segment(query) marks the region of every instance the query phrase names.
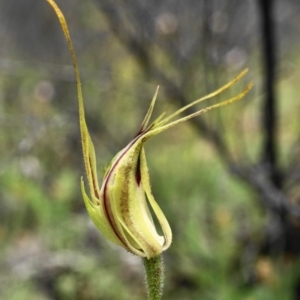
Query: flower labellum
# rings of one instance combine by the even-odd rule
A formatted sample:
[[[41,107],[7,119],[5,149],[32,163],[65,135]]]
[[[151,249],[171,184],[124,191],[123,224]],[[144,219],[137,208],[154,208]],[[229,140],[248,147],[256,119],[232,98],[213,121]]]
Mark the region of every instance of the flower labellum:
[[[144,147],[144,143],[151,137],[163,131],[215,108],[220,107],[241,99],[251,89],[252,84],[248,85],[240,94],[226,101],[213,105],[181,118],[173,120],[175,117],[189,108],[224,91],[246,74],[247,70],[244,71],[234,79],[214,92],[187,105],[167,117],[163,114],[150,124],[149,123],[158,93],[157,89],[140,129],[132,141],[122,150],[117,154],[106,171],[101,188],[99,188],[96,166],[96,159],[94,147],[86,125],[83,101],[78,68],[75,54],[66,22],[62,13],[53,0],[47,0],[56,12],[60,22],[70,50],[74,66],[77,85],[81,137],[82,139],[83,155],[89,186],[89,197],[86,192],[83,180],[81,180],[82,193],[89,215],[96,226],[105,237],[112,242],[123,247],[132,253],[142,257],[151,258],[160,254],[170,246],[172,239],[172,233],[167,220],[152,194]],[[157,233],[156,223],[161,227],[161,233]]]

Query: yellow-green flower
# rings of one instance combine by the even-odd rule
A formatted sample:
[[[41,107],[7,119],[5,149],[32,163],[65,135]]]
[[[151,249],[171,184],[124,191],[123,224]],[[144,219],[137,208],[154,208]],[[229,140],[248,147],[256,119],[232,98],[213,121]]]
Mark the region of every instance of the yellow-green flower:
[[[113,242],[125,248],[129,251],[139,256],[148,258],[156,256],[169,247],[172,239],[172,235],[170,227],[163,213],[152,195],[144,148],[143,147],[144,142],[150,137],[155,134],[154,130],[157,129],[157,121],[147,126],[155,99],[154,97],[153,102],[138,134],[124,149],[117,154],[106,171],[100,191],[97,185],[97,179],[95,165],[95,160],[88,164],[91,171],[88,181],[91,187],[91,198],[88,198],[82,181],[82,189],[86,206],[90,216],[103,235]],[[163,237],[157,233],[148,204],[149,203],[162,229]]]
[[[81,185],[84,201],[91,219],[103,235],[112,242],[123,247],[132,253],[142,257],[151,258],[158,255],[170,246],[172,238],[171,230],[167,220],[152,194],[144,147],[144,143],[153,136],[180,123],[184,122],[209,110],[229,104],[242,98],[251,88],[252,84],[248,85],[240,94],[233,98],[200,110],[187,116],[173,120],[179,114],[202,101],[216,96],[239,80],[248,70],[244,71],[234,79],[216,91],[178,110],[166,118],[163,114],[153,122],[149,123],[158,93],[158,88],[155,94],[139,131],[129,144],[115,156],[105,174],[101,188],[99,188],[96,166],[96,159],[94,147],[86,125],[83,101],[78,68],[75,54],[65,19],[62,13],[53,0],[47,0],[52,6],[57,14],[70,49],[74,65],[77,84],[80,126],[84,160],[87,178],[89,185],[89,197],[86,192],[83,179]],[[157,231],[151,212],[152,211],[161,228],[162,236]]]

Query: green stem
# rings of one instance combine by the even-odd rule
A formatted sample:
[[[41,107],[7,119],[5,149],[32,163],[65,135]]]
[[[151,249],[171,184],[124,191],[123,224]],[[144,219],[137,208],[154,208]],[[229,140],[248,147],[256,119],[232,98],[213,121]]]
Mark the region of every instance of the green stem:
[[[163,292],[164,270],[164,266],[163,262],[162,255],[160,255],[149,259],[145,258],[143,260],[145,268],[148,293],[148,299],[151,300],[160,300],[162,296]]]

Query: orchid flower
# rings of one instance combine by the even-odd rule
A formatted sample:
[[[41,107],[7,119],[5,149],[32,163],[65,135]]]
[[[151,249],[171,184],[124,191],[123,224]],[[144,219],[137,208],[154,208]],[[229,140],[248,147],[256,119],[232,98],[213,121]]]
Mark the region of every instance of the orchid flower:
[[[81,179],[81,187],[84,201],[88,212],[92,220],[101,233],[110,241],[141,257],[151,258],[159,255],[170,246],[172,239],[172,233],[168,222],[164,214],[155,200],[151,190],[150,181],[144,147],[144,143],[150,138],[161,132],[215,108],[227,105],[240,99],[251,89],[252,84],[248,85],[240,94],[228,100],[199,110],[189,115],[176,119],[178,115],[195,105],[205,100],[212,98],[227,89],[244,76],[247,70],[243,71],[240,75],[214,92],[187,105],[166,117],[164,113],[149,124],[158,93],[157,89],[139,131],[129,144],[115,156],[106,171],[101,187],[99,187],[94,146],[86,124],[83,100],[78,67],[75,54],[66,21],[62,13],[53,0],[47,0],[55,11],[59,19],[71,53],[76,77],[79,109],[79,118],[83,152],[83,156],[89,188],[89,196],[86,191],[83,179]],[[161,234],[157,231],[154,219],[156,219],[158,224],[161,228]]]

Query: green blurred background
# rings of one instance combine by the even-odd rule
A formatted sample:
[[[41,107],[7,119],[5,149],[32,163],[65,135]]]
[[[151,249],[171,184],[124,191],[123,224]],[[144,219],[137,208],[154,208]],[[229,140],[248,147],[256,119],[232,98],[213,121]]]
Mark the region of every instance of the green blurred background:
[[[256,87],[241,101],[165,132],[147,142],[146,148],[154,195],[170,223],[174,236],[171,248],[164,253],[166,271],[164,299],[185,300],[196,299],[211,300],[291,300],[300,299],[300,273],[299,154],[299,72],[300,4],[296,1],[266,1],[271,15],[271,32],[264,37],[262,8],[259,1],[201,0],[126,1],[108,0],[59,0],[59,4],[66,16],[80,66],[88,126],[95,145],[99,170],[103,170],[115,154],[126,145],[137,132],[157,85],[161,87],[154,114],[169,113],[223,85],[245,68],[250,67],[249,75],[227,92],[203,106],[235,96],[248,82],[253,81]],[[84,172],[79,132],[76,89],[70,56],[55,14],[44,0],[1,1],[0,6],[0,246],[0,299],[15,300],[69,300],[106,300],[146,299],[143,268],[139,259],[105,240],[89,220],[81,195],[79,181]],[[274,132],[276,160],[268,160],[264,118],[270,107],[264,105],[269,94],[264,81],[268,75],[264,42],[273,36],[273,101],[276,105]]]

